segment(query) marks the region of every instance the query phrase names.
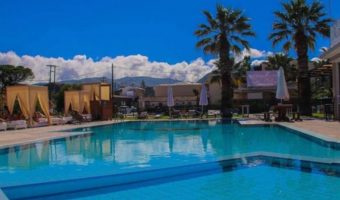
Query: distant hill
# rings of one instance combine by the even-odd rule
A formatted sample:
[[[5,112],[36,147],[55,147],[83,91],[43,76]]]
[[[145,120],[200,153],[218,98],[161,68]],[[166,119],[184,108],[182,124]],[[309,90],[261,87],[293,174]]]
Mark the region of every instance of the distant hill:
[[[168,78],[155,78],[142,76],[140,77],[126,77],[119,79],[116,80],[116,83],[120,84],[118,85],[122,85],[126,86],[131,85],[140,86],[142,81],[144,80],[146,86],[152,87],[161,84],[171,84],[181,82],[176,80]]]
[[[89,83],[95,83],[102,82],[103,80],[103,78],[101,77],[95,77],[91,78],[86,78],[75,80],[71,80],[61,81],[58,83],[67,84],[74,84],[78,83],[76,84]],[[108,81],[107,77],[106,79],[105,77],[105,81]]]
[[[161,84],[171,84],[181,82],[176,80],[168,78],[157,78],[141,76],[139,77],[126,77],[115,80],[115,84],[117,87],[122,86],[132,86],[130,85],[140,86],[142,81],[143,79],[144,81],[146,86],[151,87]],[[77,80],[73,80],[61,81],[59,83],[68,84],[72,84],[79,83],[77,84],[86,83],[96,83],[101,82],[104,80],[109,83],[111,83],[111,79],[106,78],[104,79],[101,77],[95,77],[91,78],[86,78]]]

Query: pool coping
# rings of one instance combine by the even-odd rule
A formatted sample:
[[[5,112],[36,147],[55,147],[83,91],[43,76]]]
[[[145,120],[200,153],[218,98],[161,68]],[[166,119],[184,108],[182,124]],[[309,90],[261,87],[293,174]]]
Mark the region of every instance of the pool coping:
[[[69,132],[71,133],[67,135],[55,136],[48,138],[38,139],[28,140],[21,142],[20,142],[13,144],[0,145],[0,150],[2,150],[8,148],[19,146],[21,146],[38,143],[48,141],[60,139],[72,137],[76,136],[90,134],[94,132],[89,131],[85,131],[83,132]],[[57,131],[60,132],[65,132],[63,131]],[[67,132],[67,130],[64,131]],[[0,199],[1,200],[1,197]]]
[[[311,135],[310,136],[318,138],[327,142],[337,143],[340,144],[340,139],[337,139],[325,136],[315,132],[308,130],[296,127],[293,126],[287,123],[275,123],[278,125],[292,130],[300,132],[307,135]]]
[[[3,192],[1,188],[0,189],[0,200],[9,200],[9,199],[4,192]]]
[[[243,126],[247,127],[262,126],[272,126],[270,125],[279,126],[292,130],[306,135],[311,136],[315,138],[320,139],[326,142],[335,143],[340,145],[340,139],[338,139],[330,137],[325,136],[319,133],[313,131],[300,128],[294,126],[294,123],[282,122],[267,122],[254,120],[252,120],[257,122],[250,123],[246,123],[247,120],[237,120],[240,125]]]

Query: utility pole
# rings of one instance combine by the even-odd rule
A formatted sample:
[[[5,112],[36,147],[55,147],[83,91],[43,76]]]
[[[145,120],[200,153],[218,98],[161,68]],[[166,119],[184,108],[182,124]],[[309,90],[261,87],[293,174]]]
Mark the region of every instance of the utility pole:
[[[53,82],[53,91],[55,94],[56,87],[55,89],[56,75],[56,67],[58,66],[54,65],[45,65],[50,68],[49,75],[49,87],[50,97],[51,95],[51,89],[50,89],[52,82]],[[52,80],[53,77],[53,81]],[[52,75],[53,73],[53,76]]]

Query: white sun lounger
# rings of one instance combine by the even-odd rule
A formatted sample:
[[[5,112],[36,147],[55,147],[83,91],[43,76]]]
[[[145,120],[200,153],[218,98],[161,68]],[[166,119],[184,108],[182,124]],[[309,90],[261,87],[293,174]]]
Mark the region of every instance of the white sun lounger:
[[[71,122],[73,119],[73,117],[71,116],[65,116],[67,117],[62,117],[63,123],[64,124]]]
[[[81,114],[81,115],[85,121],[92,121],[92,115],[90,114]]]
[[[34,122],[33,127],[39,127],[48,126],[48,119],[46,118],[38,118],[38,121],[36,122]]]
[[[71,121],[72,121],[73,118],[71,116],[69,117],[51,117],[51,125],[63,125]]]
[[[26,120],[17,120],[13,121],[8,121],[7,124],[7,129],[22,129],[27,128],[27,124]]]
[[[0,130],[2,130],[6,131],[7,129],[7,123],[5,122],[0,122]]]
[[[208,110],[208,114],[207,112],[208,116],[214,116],[216,118],[219,114],[220,116],[220,111],[218,110]]]

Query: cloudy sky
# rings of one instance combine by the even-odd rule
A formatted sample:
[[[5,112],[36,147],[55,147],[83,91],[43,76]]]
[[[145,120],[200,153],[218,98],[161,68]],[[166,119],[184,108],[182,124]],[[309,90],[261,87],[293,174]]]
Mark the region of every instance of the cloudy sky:
[[[222,0],[174,0],[144,1],[134,0],[116,1],[104,0],[93,1],[75,0],[54,0],[50,1],[40,0],[5,0],[1,3],[0,22],[2,29],[0,33],[0,64],[24,65],[33,69],[37,81],[47,81],[48,75],[47,64],[53,64],[58,66],[57,80],[65,80],[89,77],[110,76],[110,69],[112,62],[116,68],[116,78],[127,76],[139,76],[168,77],[184,81],[196,81],[211,70],[213,66],[213,57],[205,55],[194,46],[198,40],[193,34],[199,24],[205,22],[202,10],[208,10],[213,12],[217,1],[225,6],[242,9],[250,19],[257,37],[249,39],[252,48],[251,52],[243,52],[240,57],[249,54],[257,62],[273,52],[280,52],[280,46],[273,48],[268,38],[274,18],[272,12],[279,9],[281,0],[240,0],[236,1]],[[334,18],[340,18],[340,13],[335,11],[340,5],[340,1],[330,0],[323,0],[327,12]],[[329,39],[318,38],[316,50],[309,53],[311,58],[319,55],[318,49],[329,45]],[[333,9],[328,8],[331,1]],[[289,53],[294,56],[293,52]]]

